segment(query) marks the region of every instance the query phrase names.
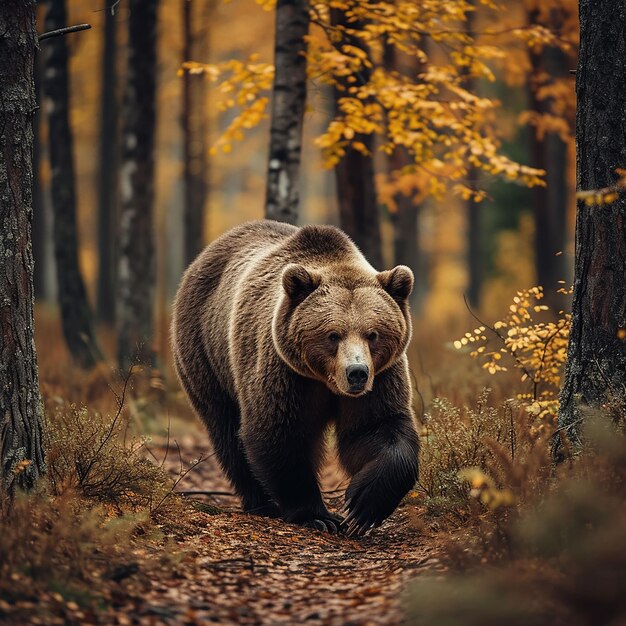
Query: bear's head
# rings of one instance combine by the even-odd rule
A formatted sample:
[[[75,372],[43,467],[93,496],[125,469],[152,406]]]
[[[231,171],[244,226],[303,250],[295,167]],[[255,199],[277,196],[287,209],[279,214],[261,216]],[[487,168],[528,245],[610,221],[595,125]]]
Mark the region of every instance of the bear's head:
[[[350,265],[313,268],[298,264],[289,264],[282,272],[282,292],[274,314],[272,327],[274,344],[280,356],[293,370],[304,376],[322,381],[333,393],[355,397],[363,395],[372,389],[374,378],[378,373],[389,367],[403,354],[412,334],[408,299],[413,287],[413,274],[407,266],[398,266],[391,270],[378,273]]]

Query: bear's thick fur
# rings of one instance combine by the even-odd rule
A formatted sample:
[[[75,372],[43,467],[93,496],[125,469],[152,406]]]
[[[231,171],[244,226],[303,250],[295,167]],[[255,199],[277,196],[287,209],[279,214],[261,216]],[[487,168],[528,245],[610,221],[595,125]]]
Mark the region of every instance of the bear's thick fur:
[[[361,533],[388,518],[418,477],[418,440],[411,403],[412,393],[405,350],[412,333],[408,302],[414,276],[404,265],[385,272],[376,272],[342,230],[327,226],[307,226],[300,228],[273,221],[257,221],[232,229],[206,248],[186,271],[175,301],[171,343],[179,377],[193,405],[207,427],[217,456],[247,512],[281,517],[287,521],[335,531],[343,520],[326,509],[316,476],[323,456],[324,432],[334,422],[340,462],[352,479],[346,494],[347,526]]]

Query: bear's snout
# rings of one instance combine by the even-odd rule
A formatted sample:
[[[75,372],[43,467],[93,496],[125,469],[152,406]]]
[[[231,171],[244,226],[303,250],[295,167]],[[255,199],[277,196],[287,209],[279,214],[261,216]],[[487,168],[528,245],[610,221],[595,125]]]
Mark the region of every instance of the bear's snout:
[[[350,365],[346,368],[346,376],[349,386],[349,393],[358,393],[362,392],[366,385],[369,377],[369,369],[367,365],[358,363]]]

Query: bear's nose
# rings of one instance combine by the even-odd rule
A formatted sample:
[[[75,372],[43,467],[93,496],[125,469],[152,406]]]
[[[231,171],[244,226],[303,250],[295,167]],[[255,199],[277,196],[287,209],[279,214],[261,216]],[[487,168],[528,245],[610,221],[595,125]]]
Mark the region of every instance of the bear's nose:
[[[346,374],[349,385],[349,392],[355,392],[362,391],[366,384],[369,376],[369,370],[367,366],[363,364],[354,364],[346,367]]]

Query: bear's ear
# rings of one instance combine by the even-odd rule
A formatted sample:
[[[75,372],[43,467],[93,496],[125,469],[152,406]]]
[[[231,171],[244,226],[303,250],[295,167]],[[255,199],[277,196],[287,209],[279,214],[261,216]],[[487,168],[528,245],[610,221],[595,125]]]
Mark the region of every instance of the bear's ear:
[[[390,296],[399,302],[404,302],[408,297],[412,291],[414,282],[414,277],[410,268],[404,265],[400,265],[388,271],[380,272],[377,277],[381,285]]]
[[[298,303],[302,301],[318,287],[321,281],[321,277],[315,273],[308,270],[301,265],[295,264],[290,264],[284,270],[282,274],[282,284],[286,293],[291,300]]]

